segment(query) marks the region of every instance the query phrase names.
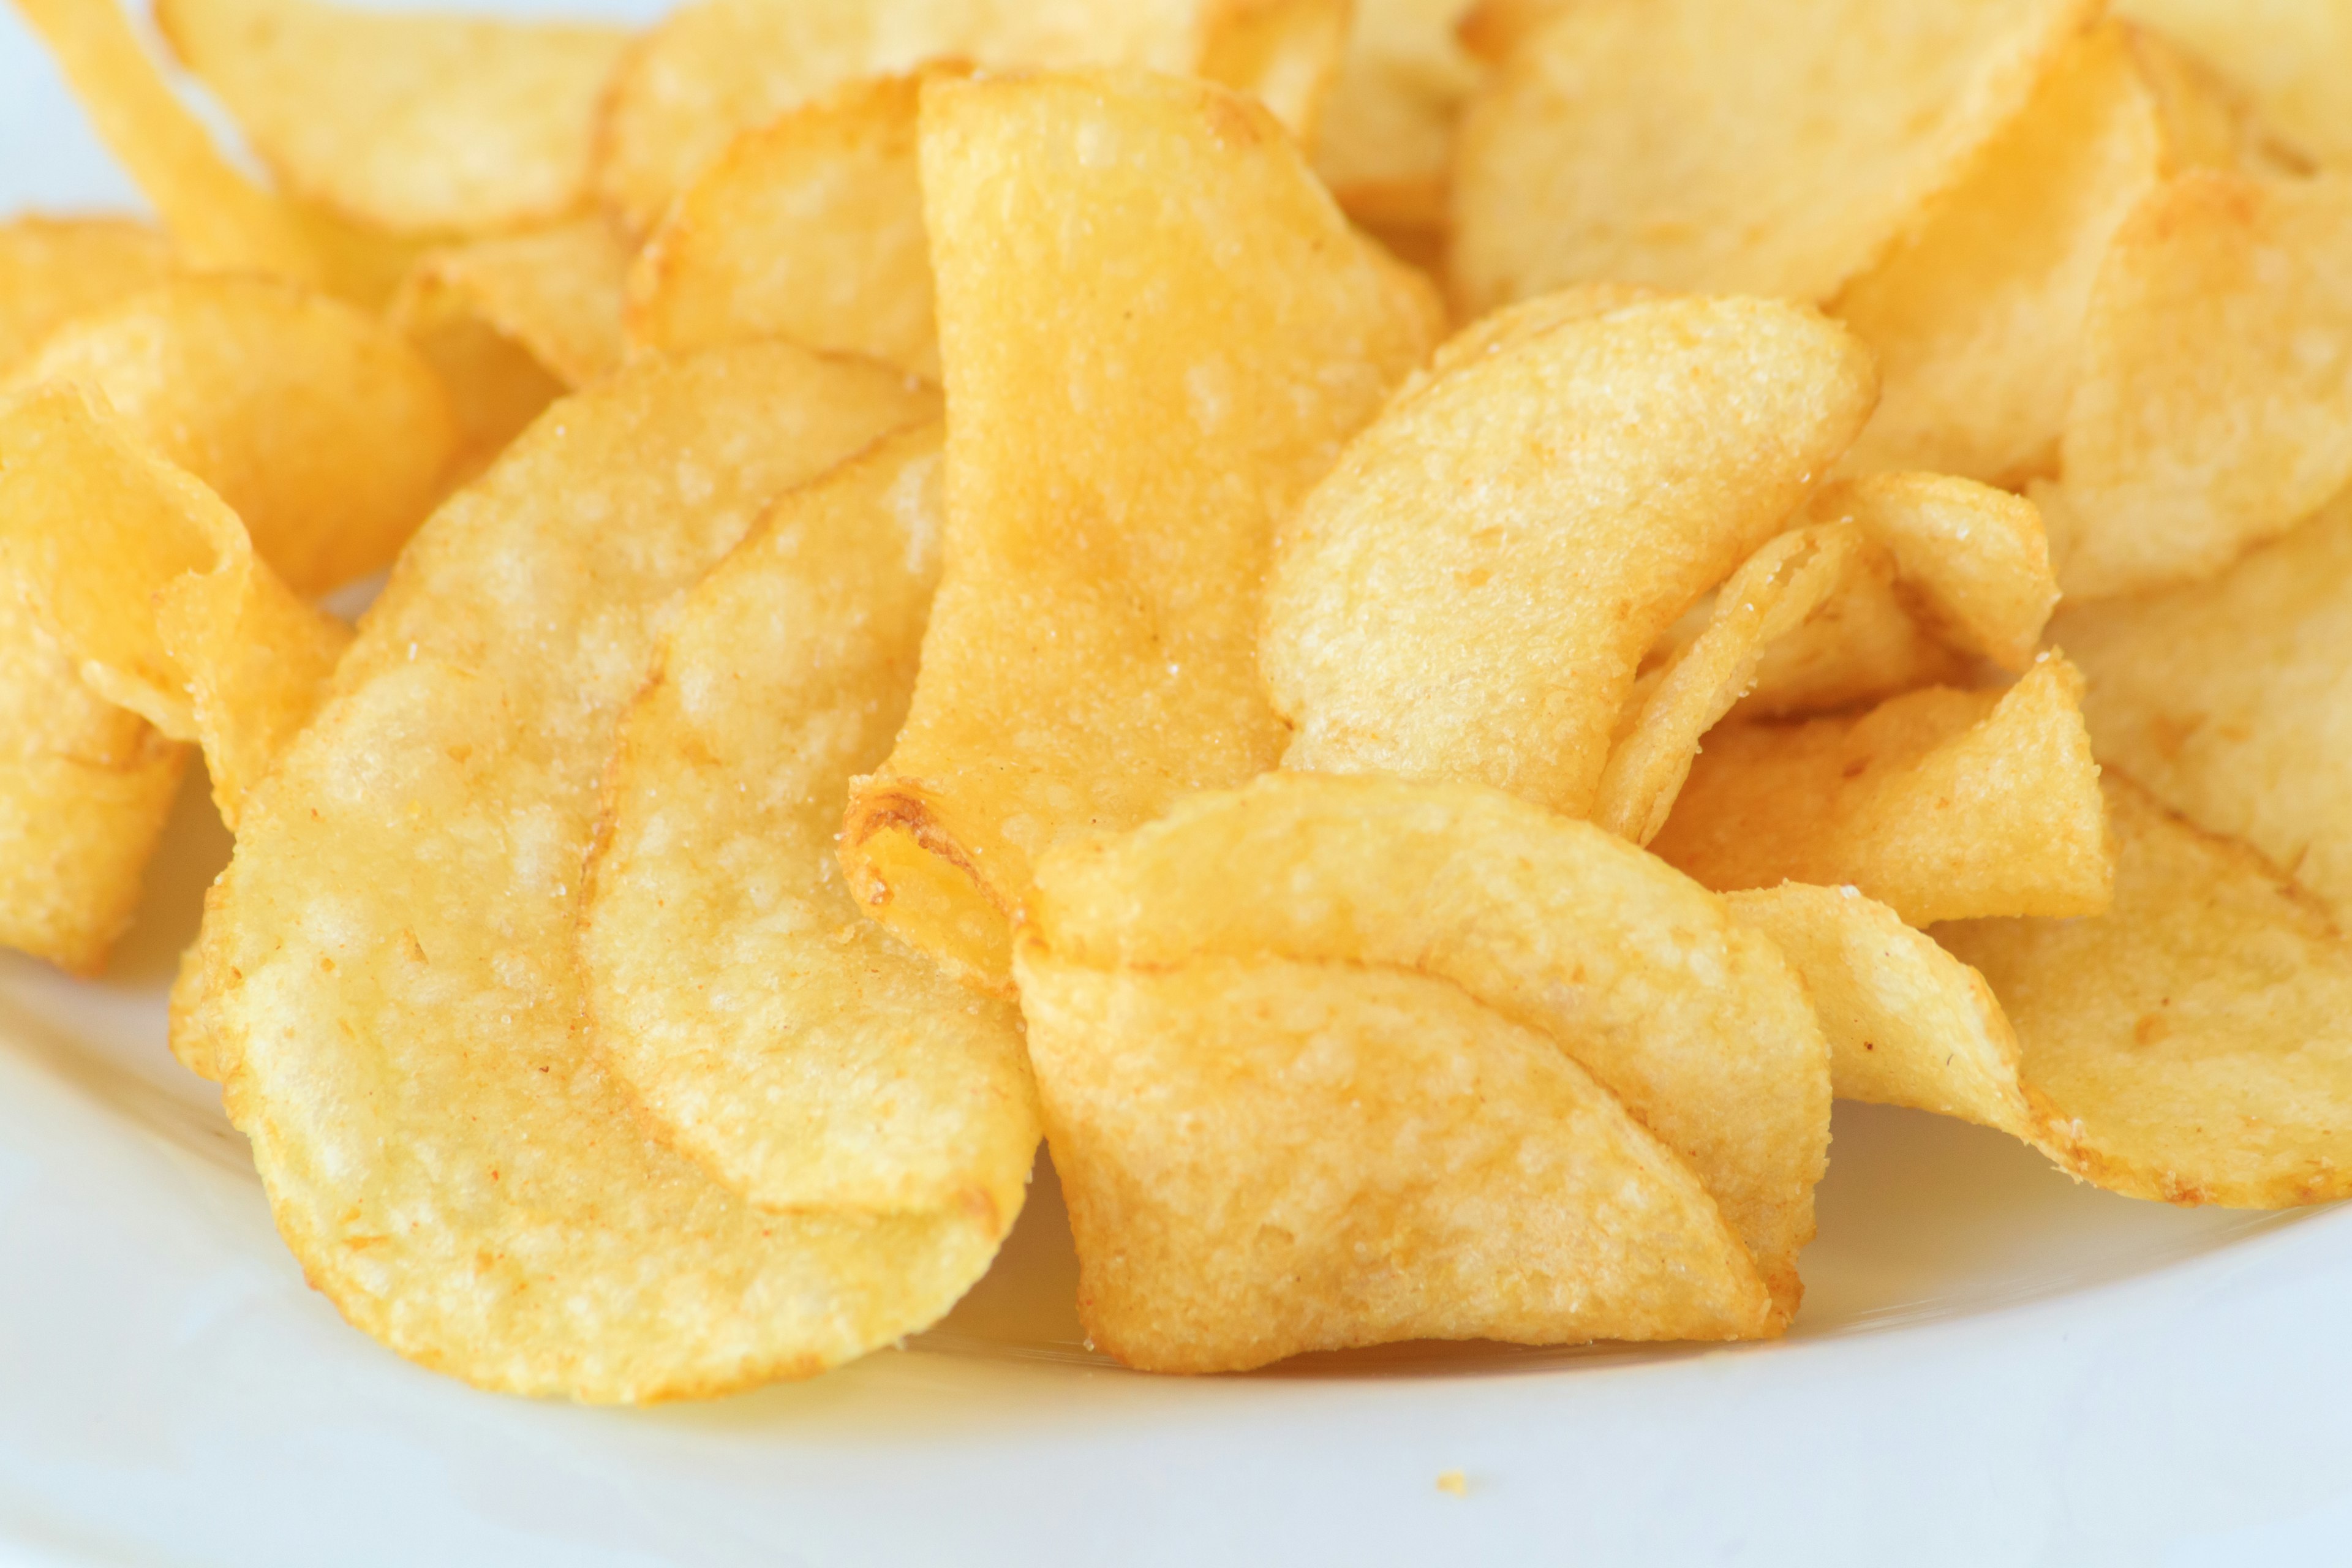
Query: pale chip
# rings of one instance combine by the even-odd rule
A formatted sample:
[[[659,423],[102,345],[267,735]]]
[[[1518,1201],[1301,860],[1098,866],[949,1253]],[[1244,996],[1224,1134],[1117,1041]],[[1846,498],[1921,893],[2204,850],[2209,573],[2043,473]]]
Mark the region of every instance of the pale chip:
[[[1831,485],[1810,501],[1808,515],[1816,521],[1848,521],[1892,553],[1906,597],[1925,624],[1951,646],[2016,673],[2023,671],[2032,660],[2059,595],[2042,520],[2031,502],[1989,487],[1947,475],[1890,472]]]
[[[1358,0],[1352,27],[1317,126],[1313,156],[1317,172],[1357,221],[1412,230],[1437,230],[1444,221],[1446,184],[1454,122],[1477,78],[1477,67],[1454,37],[1454,24],[1465,9],[1465,0]]]
[[[2263,118],[2307,157],[2330,166],[2352,164],[2352,105],[2344,93],[2347,73],[2352,71],[2352,9],[2338,0],[2117,0],[2120,13],[2150,24],[2174,38],[2250,96]]]

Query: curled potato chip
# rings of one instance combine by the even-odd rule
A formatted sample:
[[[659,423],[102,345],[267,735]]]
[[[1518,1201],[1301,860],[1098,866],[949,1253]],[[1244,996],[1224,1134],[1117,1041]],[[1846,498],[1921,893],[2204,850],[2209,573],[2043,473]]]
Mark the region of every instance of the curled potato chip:
[[[82,679],[99,694],[144,718],[168,737],[202,742],[224,820],[235,828],[244,798],[315,710],[350,636],[347,627],[299,601],[256,555],[237,516],[199,480],[134,440],[79,388],[52,384],[22,395],[0,415],[0,557],[58,644],[77,660]]]
[[[744,134],[684,193],[640,255],[628,280],[627,332],[634,342],[678,353],[748,337],[774,335],[817,349],[862,354],[936,382],[940,375],[933,283],[918,158],[918,121],[923,77],[905,76],[857,82]]]
[[[880,920],[985,986],[1008,984],[1010,918],[1026,902],[1032,858],[1070,833],[1132,826],[1191,789],[1235,784],[1275,763],[1282,737],[1257,676],[1258,601],[1274,526],[1430,347],[1433,303],[1348,226],[1280,127],[1259,106],[1205,84],[1121,74],[930,84],[923,110],[923,174],[951,423],[947,561],[908,721],[885,766],[855,786],[842,846],[852,890]]]
[[[1454,37],[1454,24],[1465,8],[1465,0],[1361,0],[1317,128],[1314,160],[1318,174],[1358,221],[1423,230],[1438,229],[1444,221],[1445,189],[1454,129],[1462,103],[1476,82],[1477,67]]]
[[[1614,279],[1674,289],[1825,300],[1875,262],[2026,102],[2041,77],[2095,8],[2086,0],[1933,0],[1893,9],[1874,0],[1813,5],[1796,26],[1776,0],[1578,0],[1518,37],[1465,110],[1454,170],[1452,281],[1465,314],[1580,281]]]
[[[719,1393],[769,1378],[810,1374],[930,1321],[984,1268],[1013,1214],[948,1208],[905,1215],[758,1212],[654,1136],[577,1027],[583,993],[573,936],[601,773],[621,713],[639,684],[663,609],[747,534],[765,503],[894,429],[937,414],[937,401],[887,373],[765,343],[631,369],[576,395],[437,513],[409,549],[339,673],[338,695],[253,799],[202,936],[203,982],[178,1020],[211,1033],[197,1057],[224,1072],[230,1114],[249,1137],[281,1230],[312,1279],[353,1322],[410,1358],[487,1387],[597,1401],[643,1401]]]
[[[1445,982],[1405,971],[1266,959],[1208,959],[1167,971],[1097,970],[1024,949],[1018,962],[1024,1005],[1080,1262],[1079,1303],[1090,1341],[1138,1369],[1193,1373],[1248,1369],[1296,1353],[1423,1338],[1570,1344],[1592,1340],[1747,1339],[1769,1332],[1771,1302],[1746,1251],[1692,1173],[1549,1037],[1509,1021]]]
[[[317,594],[387,565],[438,495],[456,439],[446,399],[431,369],[395,332],[352,307],[274,280],[207,276],[177,279],[68,322],[8,377],[18,387],[64,381],[95,388],[156,453],[198,477],[236,511],[258,554],[297,593]]]
[[[758,1207],[910,1213],[957,1206],[1006,1215],[1018,1211],[1039,1131],[1017,1015],[1004,1003],[977,998],[863,916],[843,885],[834,846],[850,778],[884,756],[907,706],[938,561],[941,428],[934,423],[893,438],[777,503],[757,531],[685,599],[620,730],[582,925],[592,1039],[668,1141]]]
[[[384,14],[310,0],[157,0],[156,21],[182,60],[220,100],[285,190],[361,223],[404,233],[481,232],[562,216],[585,197],[596,104],[629,38],[625,30],[604,26],[433,14]]]
[[[2352,163],[2352,107],[2347,106],[2343,90],[2346,73],[2352,68],[2352,10],[2337,0],[2119,0],[2118,11],[2150,24],[2184,45],[2252,98],[2261,114],[2306,156],[2325,164]]]
[[[2352,491],[2315,520],[2248,555],[2218,577],[2154,596],[2067,607],[2053,626],[2085,676],[2084,715],[2096,752],[2201,827],[2245,841],[2342,912],[2352,911]]]
[[[164,281],[176,267],[170,244],[152,227],[125,219],[62,219],[20,216],[0,223],[0,375],[5,375],[54,330],[70,319]]]
[[[1697,1176],[1755,1260],[1784,1323],[1799,1297],[1795,1256],[1812,1233],[1811,1191],[1826,1159],[1828,1079],[1822,1044],[1802,995],[1769,944],[1733,925],[1719,900],[1651,857],[1602,831],[1482,787],[1308,774],[1273,774],[1241,791],[1189,797],[1159,821],[1116,839],[1067,844],[1044,860],[1024,939],[1057,963],[1108,970],[1153,970],[1209,957],[1397,967],[1450,982],[1511,1022],[1549,1035]],[[1055,1087],[1039,1062],[1051,1128]]]
[[[637,234],[650,231],[673,199],[739,135],[857,78],[908,72],[931,60],[965,58],[988,67],[1132,66],[1171,72],[1187,71],[1198,61],[1204,40],[1204,0],[698,0],[670,14],[631,54],[613,83],[603,112],[596,184],[606,205]]]
[[[2202,833],[2171,816],[2126,779],[2111,773],[2105,787],[2117,848],[2115,905],[2096,919],[1976,921],[1936,928],[1936,938],[1990,981],[2018,1035],[2024,1084],[2044,1110],[2044,1142],[2068,1168],[2111,1190],[2174,1203],[2274,1208],[2352,1194],[2352,949],[2314,900],[2242,844]]]
[[[2032,489],[2049,521],[2062,584],[2077,600],[2137,593],[2213,574],[2245,550],[2306,519],[2352,480],[2352,174],[2285,181],[2199,169],[2165,183],[2143,200],[2119,231],[2093,294],[2082,358],[2063,437],[2060,481]]]
[[[202,125],[173,94],[113,0],[16,0],[17,8],[44,39],[101,139],[153,205],[180,255],[192,268],[257,271],[314,283],[323,279],[327,269],[319,249],[295,210],[250,182],[224,159]]]
[[[1866,419],[1875,388],[1866,349],[1806,308],[1746,300],[1639,299],[1610,310],[1606,294],[1577,297],[1559,320],[1531,315],[1511,330],[1473,328],[1479,341],[1390,405],[1284,527],[1268,587],[1263,663],[1276,707],[1296,725],[1286,766],[1486,782],[1576,816],[1591,809],[1619,708],[1657,635],[1776,531]]]
[[[1959,183],[1937,199],[1913,234],[1841,292],[1832,310],[1877,351],[1885,391],[1877,411],[1847,460],[1850,468],[1927,469],[2002,483],[2053,470],[2093,287],[2118,226],[2159,176],[2162,139],[2156,108],[2122,28],[2109,26],[2089,32],[2063,51],[2024,110],[1982,150]]]
[[[2094,914],[2106,906],[2112,879],[2092,756],[2078,705],[2080,677],[2062,658],[2045,657],[2006,693],[1934,688],[1895,698],[1860,717],[1824,718],[1794,725],[1730,724],[1712,731],[1653,850],[1707,886],[1727,890],[1795,881],[1854,886],[1916,925],[1999,911],[2053,915]]]
[[[1946,475],[1905,473],[1875,475],[1827,487],[1808,504],[1813,520],[1851,521],[1893,555],[1906,598],[1921,619],[1953,647],[2019,673],[2030,664],[2059,595],[2042,517],[2030,502],[1986,486]]]

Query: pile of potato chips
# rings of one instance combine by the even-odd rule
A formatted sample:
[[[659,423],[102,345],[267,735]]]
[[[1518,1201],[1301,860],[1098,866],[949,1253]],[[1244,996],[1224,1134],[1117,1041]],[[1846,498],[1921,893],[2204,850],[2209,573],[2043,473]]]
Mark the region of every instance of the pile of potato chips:
[[[2101,1187],[2170,1202],[2285,1206],[2352,1194],[2352,8],[2326,0],[691,0],[649,31],[350,10],[320,0],[157,0],[168,51],[238,127],[250,163],[224,154],[114,0],[16,0],[160,220],[21,218],[0,229],[0,942],[93,973],[125,925],[183,770],[199,753],[236,846],[172,998],[174,1052],[223,1086],[289,1247],[348,1320],[404,1355],[485,1387],[603,1402],[701,1396],[832,1367],[934,1321],[985,1271],[1020,1211],[1041,1132],[1066,1192],[1088,1331],[1133,1367],[1204,1373],[1400,1339],[1740,1340],[1780,1334],[1796,1313],[1835,1096],[1906,1105],[2002,1129]],[[390,569],[355,629],[320,597]]]

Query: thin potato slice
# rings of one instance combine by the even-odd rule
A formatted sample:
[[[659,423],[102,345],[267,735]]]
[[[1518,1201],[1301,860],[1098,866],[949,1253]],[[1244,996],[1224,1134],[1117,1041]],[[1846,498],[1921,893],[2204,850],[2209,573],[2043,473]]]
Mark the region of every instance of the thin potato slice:
[[[2155,100],[2140,76],[2125,30],[2110,25],[2092,31],[2064,51],[2023,111],[1981,151],[1961,183],[1940,196],[1909,238],[1842,291],[1832,310],[1879,353],[1885,398],[1846,462],[1861,469],[1919,468],[2006,483],[2053,470],[2093,288],[2117,228],[2159,177],[2163,142]]]
[[[1946,475],[1904,473],[1874,475],[1831,486],[1810,502],[1808,515],[1817,521],[1850,521],[1892,554],[1907,600],[1927,625],[1952,647],[2021,673],[2031,663],[2059,595],[2042,520],[2031,502],[1980,484]]]
[[[1359,222],[1432,231],[1443,226],[1454,127],[1463,103],[1477,80],[1477,68],[1453,34],[1466,0],[1359,0],[1353,26],[1318,126],[1314,160],[1318,174]]]
[[[2090,0],[1933,0],[1893,8],[1876,0],[1843,0],[1808,7],[1799,26],[1777,0],[1578,0],[1517,39],[1465,111],[1454,172],[1452,280],[1465,314],[1584,280],[1624,280],[1672,289],[1825,300],[1873,265],[2027,101],[2042,76],[2095,8]]]
[[[259,278],[180,279],[73,321],[53,336],[8,379],[17,387],[68,382],[98,389],[133,431],[161,456],[195,475],[229,504],[263,560],[297,593],[316,594],[386,566],[438,496],[456,441],[448,403],[429,365],[395,332],[352,306]]]
[[[181,257],[193,268],[260,272],[313,283],[324,279],[327,265],[297,211],[253,184],[224,159],[201,123],[173,94],[114,0],[15,0],[54,56],[100,137],[153,205]]]
[[[2352,914],[2352,491],[2315,520],[2245,557],[2218,578],[2147,598],[2068,607],[2054,626],[2085,676],[2084,714],[2095,752],[2202,828],[2244,840],[2345,915]]]
[[[1825,1163],[1829,1086],[1825,1050],[1803,995],[1769,944],[1733,923],[1718,900],[1622,839],[1485,788],[1308,774],[1274,774],[1240,792],[1192,796],[1160,821],[1116,839],[1066,846],[1045,860],[1025,939],[1058,963],[1144,971],[1211,957],[1395,966],[1451,982],[1511,1022],[1549,1035],[1697,1176],[1756,1260],[1784,1324],[1800,1295],[1795,1256],[1813,1233],[1811,1191]]]
[[[58,384],[26,395],[0,413],[0,566],[13,575],[49,636],[77,660],[81,678],[96,693],[142,716],[172,739],[202,742],[223,819],[234,829],[245,797],[316,709],[351,635],[341,624],[304,605],[258,560],[236,514],[199,480],[143,447],[79,388]]]
[[[1738,724],[1717,727],[1691,773],[1654,851],[1707,886],[1726,890],[1772,886],[1783,880],[1854,886],[1915,924],[1997,913],[2076,916],[2105,909],[2112,879],[2094,764],[2078,705],[2081,677],[2061,657],[2046,656],[2006,693],[1930,689],[1895,699],[1858,718],[1826,718],[1795,725]]]
[[[906,710],[938,561],[941,428],[932,424],[891,439],[777,504],[756,531],[686,598],[658,652],[646,687],[623,718],[583,914],[582,948],[593,1040],[667,1141],[757,1207],[909,1213],[953,1207],[1008,1215],[1018,1210],[1040,1129],[1016,1013],[1003,1003],[980,1000],[860,914],[843,884],[834,847],[851,775],[881,760]]]
[[[1676,616],[1777,531],[1865,420],[1876,391],[1866,349],[1808,309],[1767,301],[1641,298],[1609,310],[1607,293],[1575,296],[1558,321],[1533,315],[1507,331],[1475,327],[1476,352],[1449,350],[1444,367],[1391,404],[1284,527],[1268,590],[1264,667],[1276,706],[1296,727],[1286,766],[1488,783],[1574,816],[1591,810],[1617,715],[1645,653]]]
[[[853,891],[879,919],[985,987],[1009,984],[1009,921],[1027,900],[1032,859],[1066,836],[1148,821],[1186,791],[1234,784],[1274,764],[1283,738],[1257,676],[1258,602],[1274,527],[1431,346],[1433,303],[1349,228],[1279,126],[1258,106],[1213,87],[1136,74],[931,83],[923,108],[923,177],[939,291],[942,356],[950,402],[948,564],[926,640],[912,710],[888,762],[854,789],[842,848]]]
[[[923,77],[908,75],[856,83],[742,136],[684,193],[636,261],[628,281],[627,332],[634,342],[678,353],[770,334],[821,350],[861,354],[937,382],[940,376],[933,284],[919,163],[918,121]]]
[[[189,1054],[224,1072],[230,1115],[249,1136],[280,1227],[311,1279],[356,1324],[410,1358],[488,1388],[609,1402],[714,1394],[771,1378],[811,1374],[930,1321],[984,1268],[1013,1214],[782,1215],[757,1212],[654,1137],[577,1027],[583,995],[573,936],[601,773],[667,607],[747,533],[768,500],[937,406],[893,375],[770,344],[645,365],[576,395],[437,514],[411,547],[339,674],[339,694],[253,799],[200,944],[204,976],[177,1019],[211,1036]]]
[[[2289,181],[2193,170],[2156,189],[2123,225],[2095,288],[2063,442],[2060,482],[2034,486],[2058,552],[2060,582],[2076,600],[2140,593],[2214,574],[2245,550],[2304,521],[2352,481],[2352,174]]]
[[[65,321],[165,281],[177,265],[169,242],[146,225],[119,218],[55,219],[27,216],[0,223],[0,375],[5,375]]]
[[[2274,1208],[2352,1195],[2352,949],[2314,900],[2242,844],[2198,832],[2120,777],[2110,775],[2105,790],[2118,850],[2115,906],[2090,921],[1978,921],[1937,928],[1936,937],[1990,980],[2018,1035],[2025,1083],[2050,1109],[2052,1138],[2066,1141],[2061,1161],[2108,1189],[2174,1203]]]
[[[607,207],[638,235],[649,232],[671,203],[738,136],[856,79],[908,72],[930,61],[964,58],[991,68],[1137,67],[1169,72],[1186,72],[1198,61],[1205,41],[1204,0],[698,0],[673,12],[632,53],[612,86],[601,121],[597,188]]]
[[[626,31],[613,26],[435,14],[388,14],[310,0],[156,0],[157,22],[184,63],[220,99],[284,190],[352,220],[397,233],[477,233],[560,217],[578,208],[586,195],[596,105],[629,40]]]
[[[2347,74],[2352,74],[2352,8],[2340,0],[2119,0],[2118,11],[2150,24],[2179,41],[2252,97],[2263,117],[2306,156],[2326,164],[2352,164],[2352,110],[2344,90]]]
[[[1079,1307],[1091,1341],[1137,1369],[1195,1373],[1248,1369],[1296,1353],[1413,1339],[1490,1339],[1528,1343],[1757,1338],[1769,1331],[1771,1303],[1752,1262],[1696,1179],[1548,1037],[1507,1020],[1447,983],[1405,971],[1268,960],[1200,960],[1169,972],[1092,969],[1025,949],[1018,962],[1024,1005],[1080,1262]]]

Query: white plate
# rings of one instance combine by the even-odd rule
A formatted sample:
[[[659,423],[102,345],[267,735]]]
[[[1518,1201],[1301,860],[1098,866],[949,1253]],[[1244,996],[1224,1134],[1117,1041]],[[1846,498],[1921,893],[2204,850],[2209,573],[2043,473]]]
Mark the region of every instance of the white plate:
[[[1076,1263],[1048,1173],[995,1271],[940,1329],[826,1379],[699,1406],[600,1412],[487,1396],[405,1364],[342,1325],[278,1244],[244,1150],[212,1090],[163,1051],[162,994],[226,843],[195,783],[182,804],[139,927],[104,983],[77,985],[26,961],[0,957],[0,1563],[312,1564],[1526,1562],[2234,1563],[2342,1559],[2352,1540],[2352,1211],[2276,1216],[2164,1208],[2080,1188],[2002,1136],[1913,1113],[1842,1105],[1799,1324],[1785,1342],[1733,1349],[1552,1352],[1416,1345],[1238,1378],[1184,1381],[1128,1375],[1085,1351],[1069,1300]],[[127,205],[131,200],[12,16],[0,10],[0,207]]]

